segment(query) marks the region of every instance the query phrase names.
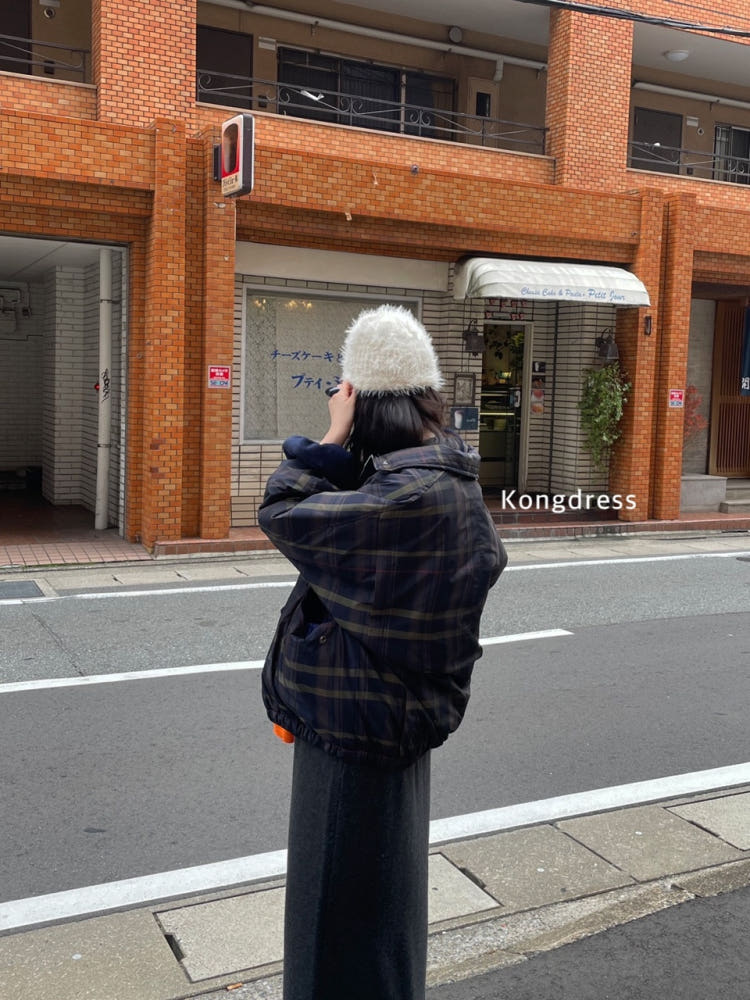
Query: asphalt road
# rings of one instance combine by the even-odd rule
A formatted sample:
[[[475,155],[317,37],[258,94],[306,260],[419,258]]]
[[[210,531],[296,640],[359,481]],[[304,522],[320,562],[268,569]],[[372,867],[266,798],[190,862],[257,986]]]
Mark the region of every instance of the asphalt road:
[[[164,593],[157,583],[134,590],[139,596],[112,595],[91,600],[89,587],[61,589],[61,600],[0,606],[3,651],[0,666],[0,682],[82,675],[262,658],[268,646],[278,612],[290,589],[286,586],[264,587],[294,580],[293,572],[280,573],[274,562],[275,576],[219,582],[226,568],[217,563],[217,590],[195,591],[195,584],[185,583],[182,593]],[[484,636],[513,634],[549,628],[571,628],[750,611],[750,550],[744,560],[713,555],[592,565],[584,560],[574,565],[509,566],[490,596],[481,625]]]
[[[483,976],[428,990],[427,1000],[587,1000],[652,1000],[657,997],[667,1000],[748,1000],[746,930],[750,921],[750,888],[707,899],[696,899],[599,934]]]
[[[433,757],[433,819],[564,794],[743,762],[750,759],[745,710],[750,692],[750,561],[712,557],[652,562],[522,568],[508,572],[492,595],[482,624],[485,637],[552,628],[570,629],[572,635],[488,646],[475,672],[472,700],[464,725]],[[283,848],[292,753],[271,735],[260,704],[258,671],[246,670],[19,691],[0,687],[0,774],[3,808],[0,817],[0,898],[8,900]],[[161,593],[156,585],[148,596],[67,597],[49,602],[0,606],[4,681],[148,670],[153,668],[262,658],[287,588]]]

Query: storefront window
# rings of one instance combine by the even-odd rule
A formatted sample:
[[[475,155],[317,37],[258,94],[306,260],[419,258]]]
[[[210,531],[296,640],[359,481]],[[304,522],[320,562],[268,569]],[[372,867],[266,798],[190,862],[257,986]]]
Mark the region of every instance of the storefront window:
[[[322,436],[328,426],[325,390],[339,381],[341,376],[341,348],[347,327],[363,309],[375,308],[387,302],[402,305],[418,314],[418,302],[349,297],[341,298],[307,295],[304,291],[288,293],[247,290],[243,367],[244,377],[243,440],[278,440],[298,432],[314,439]]]

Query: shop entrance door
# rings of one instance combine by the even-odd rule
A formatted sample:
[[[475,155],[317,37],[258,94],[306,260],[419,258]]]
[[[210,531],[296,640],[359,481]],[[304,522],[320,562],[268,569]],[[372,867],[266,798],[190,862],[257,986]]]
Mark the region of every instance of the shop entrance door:
[[[750,396],[741,395],[741,372],[746,310],[743,302],[718,302],[717,308],[714,343],[709,474],[732,478],[750,478]]]
[[[526,446],[523,398],[525,394],[524,379],[524,355],[528,351],[531,338],[527,323],[491,323],[485,325],[480,413],[479,450],[481,459],[480,483],[486,490],[523,489],[525,478]]]

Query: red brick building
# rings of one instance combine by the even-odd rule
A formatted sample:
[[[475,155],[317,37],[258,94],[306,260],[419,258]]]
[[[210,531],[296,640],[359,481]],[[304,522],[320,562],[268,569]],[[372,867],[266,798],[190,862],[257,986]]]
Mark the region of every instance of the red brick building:
[[[671,519],[695,502],[684,485],[691,476],[718,496],[732,478],[750,477],[750,399],[739,388],[750,277],[750,14],[740,0],[717,0],[712,16],[657,0],[531,4],[508,0],[422,3],[307,0],[284,3],[80,0],[28,1],[0,11],[0,112],[3,124],[0,251],[0,473],[40,469],[43,494],[54,504],[82,504],[144,545],[188,537],[224,538],[231,527],[253,524],[265,477],[280,457],[280,440],[293,429],[316,435],[325,427],[324,386],[338,376],[337,356],[347,322],[365,305],[394,300],[417,310],[434,336],[462,432],[480,448],[485,488],[543,494],[585,491],[634,498],[621,519]],[[583,373],[615,346],[633,388],[608,475],[594,468],[582,443],[578,409]],[[240,112],[254,118],[254,188],[242,198],[223,197],[213,169],[222,123]],[[697,433],[683,444],[684,414],[689,413]]]

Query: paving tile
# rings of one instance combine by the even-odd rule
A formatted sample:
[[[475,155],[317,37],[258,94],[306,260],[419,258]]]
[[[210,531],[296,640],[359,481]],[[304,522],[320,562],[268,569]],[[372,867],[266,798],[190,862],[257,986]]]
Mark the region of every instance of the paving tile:
[[[428,902],[429,906],[428,917],[430,924],[489,910],[498,906],[497,901],[485,892],[446,858],[441,852],[430,856],[429,863],[429,893]]]
[[[546,825],[538,827],[504,833],[454,845],[447,845],[441,850],[453,863],[470,872],[482,882],[506,913],[562,901],[631,884],[630,878],[552,826]]]
[[[711,832],[736,848],[745,851],[750,850],[750,793],[728,795],[717,798],[671,808],[669,811]]]
[[[604,814],[559,822],[557,827],[624,871],[641,881],[719,864],[742,858],[741,853],[711,834],[698,829],[690,823],[659,806],[644,806]]]
[[[151,913],[147,909],[54,926],[0,938],[0,994],[6,1000],[131,1000],[135,998],[176,997],[185,995],[188,982]]]
[[[173,934],[184,955],[182,964],[191,981],[197,982],[281,961],[283,953],[284,888],[276,888],[247,893],[227,898],[159,911],[156,915],[165,933]],[[433,923],[489,910],[498,904],[439,853],[429,858],[429,921]]]
[[[113,570],[112,574],[115,582],[124,586],[133,586],[153,584],[167,584],[178,586],[186,582],[174,569],[165,567],[156,567],[149,565],[142,567],[129,567]]]
[[[156,915],[165,932],[173,934],[184,955],[182,964],[192,983],[280,961],[283,955],[284,888],[275,888],[158,912]]]

